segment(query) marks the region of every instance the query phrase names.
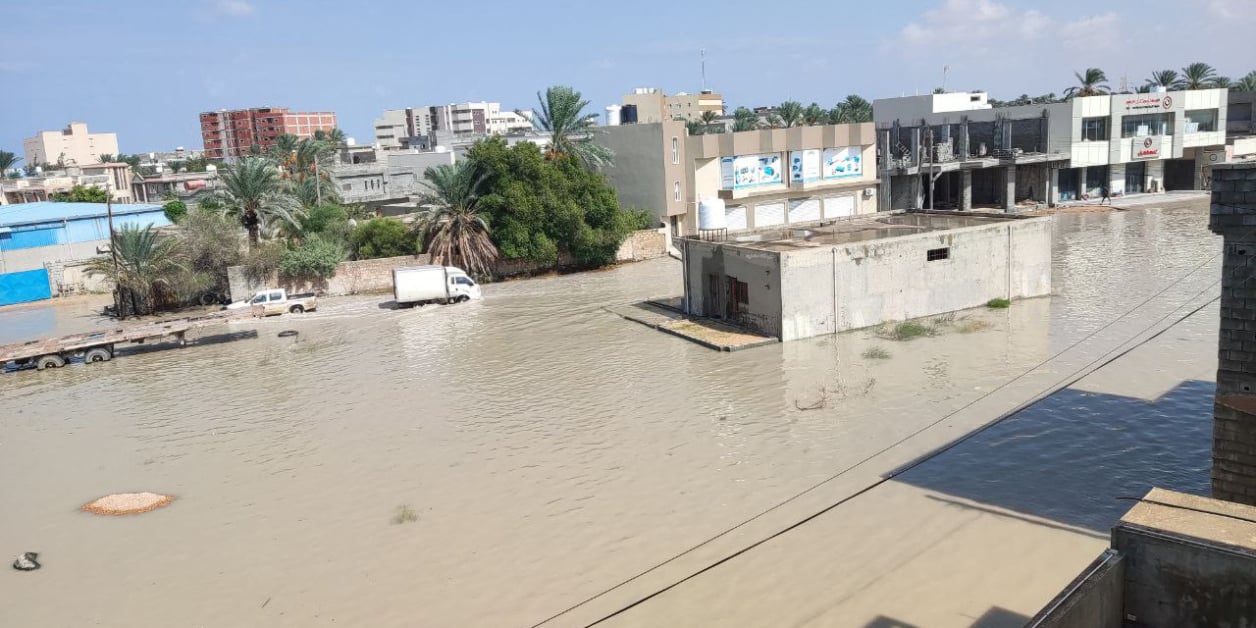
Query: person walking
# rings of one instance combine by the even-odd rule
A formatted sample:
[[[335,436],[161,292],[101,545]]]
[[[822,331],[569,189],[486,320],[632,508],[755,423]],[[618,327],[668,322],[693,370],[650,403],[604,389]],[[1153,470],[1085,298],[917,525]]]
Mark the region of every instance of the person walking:
[[[1112,204],[1109,187],[1106,184],[1101,187],[1101,200],[1099,204],[1103,205],[1105,200],[1110,207]]]

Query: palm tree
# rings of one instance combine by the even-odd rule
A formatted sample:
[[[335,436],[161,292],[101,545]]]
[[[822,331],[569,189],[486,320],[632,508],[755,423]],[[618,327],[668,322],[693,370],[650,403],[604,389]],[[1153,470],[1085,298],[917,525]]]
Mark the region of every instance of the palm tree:
[[[189,266],[178,241],[173,238],[159,236],[149,224],[141,228],[132,224],[125,224],[111,236],[112,251],[116,254],[117,264],[116,270],[112,256],[101,256],[93,258],[87,263],[87,273],[91,275],[103,275],[112,280],[121,299],[129,300],[131,312],[135,314],[149,313],[161,303],[170,301],[180,290],[180,280],[190,276]]]
[[[1234,81],[1228,77],[1224,76],[1218,76],[1213,80],[1212,85],[1215,88],[1232,88],[1234,85]]]
[[[852,94],[847,96],[845,100],[838,103],[829,113],[830,123],[837,124],[853,124],[873,121],[873,111],[872,104],[860,96]]]
[[[430,191],[422,197],[420,204],[428,208],[421,220],[421,232],[425,250],[430,254],[432,263],[455,265],[474,275],[487,276],[499,254],[491,239],[488,224],[478,210],[481,190],[487,176],[470,160],[461,160],[452,165],[442,165],[426,169],[424,174],[425,182]]]
[[[260,231],[270,223],[283,222],[299,228],[299,219],[305,214],[299,202],[285,190],[276,164],[271,159],[256,157],[245,157],[225,169],[224,173],[220,175],[221,191],[219,199],[226,213],[237,217],[248,233],[250,248],[258,246]]]
[[[760,120],[758,114],[746,107],[738,107],[733,114],[734,118],[733,131],[738,132],[754,130],[760,128]]]
[[[1247,74],[1231,87],[1237,91],[1256,91],[1256,69]]]
[[[804,109],[801,103],[794,101],[786,101],[779,104],[774,112],[780,123],[772,125],[788,128],[801,125],[804,120]]]
[[[596,113],[585,114],[583,111],[590,101],[582,99],[581,93],[568,86],[552,86],[543,93],[538,92],[538,99],[541,109],[538,113],[534,111],[533,123],[536,128],[550,135],[550,143],[546,155],[552,159],[566,155],[574,157],[588,169],[595,170],[612,162],[613,154],[610,149],[593,141],[591,134],[598,117]]]
[[[1105,74],[1100,68],[1088,68],[1083,72],[1079,73],[1075,72],[1075,77],[1079,84],[1068,88],[1065,92],[1065,96],[1072,97],[1076,96],[1080,97],[1100,95],[1109,93],[1109,89],[1106,83],[1107,79]]]
[[[812,126],[824,124],[828,122],[828,112],[817,103],[813,102],[804,110],[803,115],[804,122],[808,125]]]
[[[1183,75],[1178,85],[1179,88],[1188,90],[1201,89],[1206,89],[1212,87],[1217,75],[1216,70],[1211,66],[1205,63],[1199,62],[1195,62],[1181,69]]]
[[[290,134],[283,134],[276,137],[272,145],[269,150],[270,155],[279,163],[286,163],[292,154],[296,150],[301,139],[294,135]]]
[[[98,155],[98,163],[106,164],[113,163],[117,160],[117,156],[113,154],[106,153],[102,153]]]
[[[1170,69],[1166,69],[1153,72],[1146,83],[1147,86],[1168,88],[1172,88],[1178,85],[1180,77],[1177,71]]]
[[[13,152],[0,150],[0,178],[2,178],[9,170],[14,168],[17,163],[23,159],[16,156]]]

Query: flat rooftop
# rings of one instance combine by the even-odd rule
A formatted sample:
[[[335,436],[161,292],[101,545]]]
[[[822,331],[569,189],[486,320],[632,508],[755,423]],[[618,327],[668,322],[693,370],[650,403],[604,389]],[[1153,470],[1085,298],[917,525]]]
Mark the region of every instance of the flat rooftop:
[[[964,213],[966,214],[906,212],[863,217],[814,226],[756,231],[729,237],[723,244],[762,250],[783,252],[912,235],[923,233],[994,224],[1025,219],[1004,215]]]

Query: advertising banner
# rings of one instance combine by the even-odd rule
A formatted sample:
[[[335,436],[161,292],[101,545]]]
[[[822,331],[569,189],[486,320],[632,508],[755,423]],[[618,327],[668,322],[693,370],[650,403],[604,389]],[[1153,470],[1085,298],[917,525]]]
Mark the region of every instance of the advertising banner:
[[[823,151],[822,166],[822,177],[826,179],[853,177],[862,175],[861,153],[859,147],[845,147],[841,148],[828,148]]]
[[[817,149],[807,149],[809,150],[794,151],[790,152],[790,178],[792,182],[808,182],[818,180],[820,176],[821,151]]]
[[[1135,160],[1161,159],[1161,136],[1146,136],[1144,137],[1134,137],[1131,143],[1132,149],[1131,158]]]
[[[781,158],[779,154],[763,154],[726,157],[721,160],[721,177],[723,189],[740,189],[765,185],[779,184],[783,182],[781,168]]]

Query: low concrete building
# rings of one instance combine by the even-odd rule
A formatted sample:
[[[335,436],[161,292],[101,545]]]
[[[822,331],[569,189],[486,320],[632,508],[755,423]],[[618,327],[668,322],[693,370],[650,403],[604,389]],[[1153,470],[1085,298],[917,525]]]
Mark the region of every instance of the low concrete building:
[[[1226,160],[1247,159],[1256,158],[1256,91],[1241,91],[1229,90],[1227,97],[1226,140]]]
[[[981,306],[994,298],[1013,299],[1049,295],[1051,288],[1051,223],[1049,218],[1017,218],[999,215],[908,212],[843,221],[808,228],[759,231],[717,242],[687,236],[673,241],[683,254],[685,309],[688,314],[722,319],[787,341]]]
[[[635,88],[632,93],[624,95],[615,122],[646,124],[672,120],[691,121],[699,120],[704,112],[712,112],[718,116],[724,114],[724,102],[721,95],[710,90],[703,90],[696,94],[682,92],[668,96],[659,88]]]

